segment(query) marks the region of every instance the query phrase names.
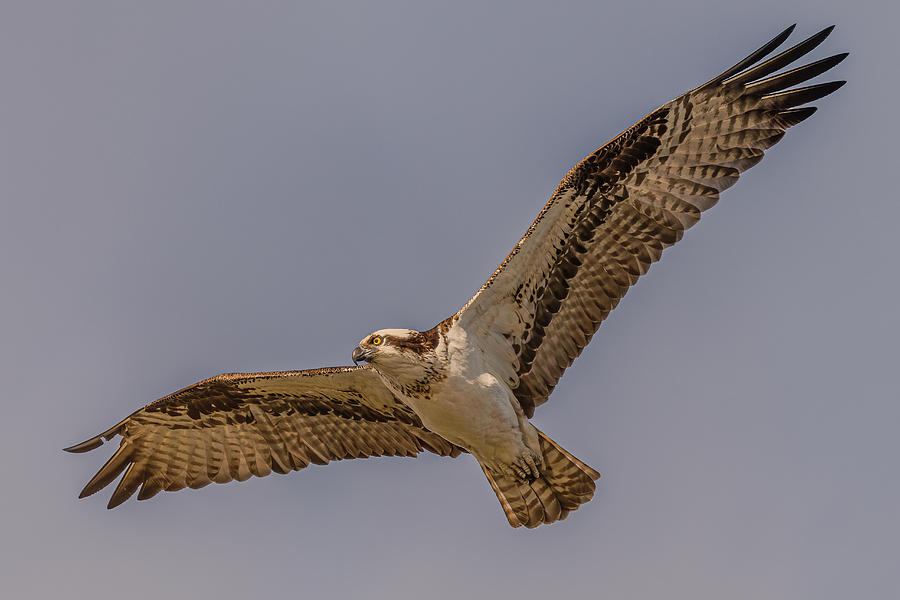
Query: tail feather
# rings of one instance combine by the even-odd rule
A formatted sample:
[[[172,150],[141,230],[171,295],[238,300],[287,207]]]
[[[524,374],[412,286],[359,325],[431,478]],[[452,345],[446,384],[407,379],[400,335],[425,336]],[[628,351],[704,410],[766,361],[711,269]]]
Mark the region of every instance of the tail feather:
[[[569,510],[563,508],[556,494],[544,478],[540,478],[531,483],[531,487],[536,494],[542,505],[544,514],[542,522],[551,523],[564,518],[568,515]]]
[[[545,462],[545,478],[549,479],[551,484],[559,499],[561,506],[569,510],[574,510],[580,505],[589,501],[593,496],[595,489],[594,481],[600,477],[599,473],[572,455],[543,433],[539,432],[541,447]]]
[[[544,460],[541,477],[531,481],[525,481],[508,474],[492,473],[482,465],[482,469],[496,494],[511,526],[533,528],[543,523],[550,523],[567,518],[568,513],[592,498],[595,488],[594,481],[600,477],[599,473],[573,456],[541,432],[538,432]]]

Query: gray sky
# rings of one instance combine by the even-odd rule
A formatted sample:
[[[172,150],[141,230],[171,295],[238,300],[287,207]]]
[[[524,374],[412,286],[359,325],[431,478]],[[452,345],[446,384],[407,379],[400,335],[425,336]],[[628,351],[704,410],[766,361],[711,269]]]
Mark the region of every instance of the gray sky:
[[[685,1],[677,2],[430,3],[412,2],[4,2],[0,11],[0,131],[0,229],[2,422],[0,581],[18,597],[236,597],[519,598],[571,597],[766,600],[896,597],[900,531],[898,350],[897,177],[897,3],[890,2]],[[362,460],[134,502],[106,511],[108,492],[81,502],[75,496],[113,448],[73,457],[59,450],[95,434],[152,399],[215,373],[345,365],[358,338],[381,327],[428,328],[463,304],[514,244],[569,167],[651,109],[718,73],[796,20],[799,39],[835,22],[839,27],[814,57],[851,50],[833,77],[851,81],[766,156],[628,295],[536,416],[536,424],[603,475],[595,499],[564,522],[530,531],[511,529],[481,471],[470,457]]]

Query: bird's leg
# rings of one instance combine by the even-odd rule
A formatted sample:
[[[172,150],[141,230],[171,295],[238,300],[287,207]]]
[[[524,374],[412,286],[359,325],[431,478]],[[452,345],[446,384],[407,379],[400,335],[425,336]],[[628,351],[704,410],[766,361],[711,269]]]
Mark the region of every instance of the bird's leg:
[[[519,479],[529,482],[529,483],[541,477],[539,468],[532,451],[526,448],[526,452],[517,457],[515,461],[511,466],[514,472]]]
[[[516,412],[523,441],[526,448],[524,452],[517,458],[516,463],[525,473],[525,479],[535,479],[540,477],[540,469],[543,465],[543,455],[540,448],[540,443],[537,429],[531,424],[518,402],[513,402],[513,406]]]

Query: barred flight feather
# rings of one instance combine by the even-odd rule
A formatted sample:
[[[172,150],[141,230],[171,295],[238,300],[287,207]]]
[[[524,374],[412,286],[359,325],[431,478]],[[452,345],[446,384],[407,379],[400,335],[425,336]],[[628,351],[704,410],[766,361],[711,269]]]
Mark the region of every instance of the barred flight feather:
[[[462,450],[424,427],[416,416],[387,390],[369,366],[268,373],[220,375],[195,384],[147,405],[108,431],[66,450],[80,453],[95,448],[115,435],[123,436],[119,449],[85,486],[80,498],[96,493],[125,471],[108,504],[111,509],[138,492],[138,501],[150,498],[160,492],[202,487],[212,482],[221,483],[302,469],[310,463],[325,464],[333,460],[379,456],[415,456],[424,449],[445,456],[457,456]]]
[[[729,70],[659,108],[584,159],[569,172],[521,240],[474,297],[455,316],[466,329],[497,344],[497,313],[504,310],[514,313],[522,326],[503,332],[505,343],[515,354],[514,392],[527,416],[533,416],[535,407],[545,402],[561,376],[587,344],[598,327],[631,286],[660,258],[663,249],[675,243],[743,172],[758,163],[766,150],[782,138],[786,130],[811,116],[815,107],[794,108],[824,97],[845,84],[842,80],[787,90],[827,71],[847,57],[844,52],[774,75],[820,45],[834,27],[829,27],[764,61],[792,33],[793,25]]]

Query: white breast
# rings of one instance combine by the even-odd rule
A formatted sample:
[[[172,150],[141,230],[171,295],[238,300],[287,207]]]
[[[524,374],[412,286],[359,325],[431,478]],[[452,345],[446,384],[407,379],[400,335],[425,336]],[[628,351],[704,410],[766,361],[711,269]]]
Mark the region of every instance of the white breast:
[[[428,395],[405,396],[401,399],[415,411],[427,428],[476,455],[491,460],[498,456],[518,455],[523,445],[519,419],[513,403],[517,402],[508,386],[490,370],[484,352],[457,323],[447,332],[446,343],[442,340],[437,349],[444,363],[442,371],[447,376],[434,383]]]

